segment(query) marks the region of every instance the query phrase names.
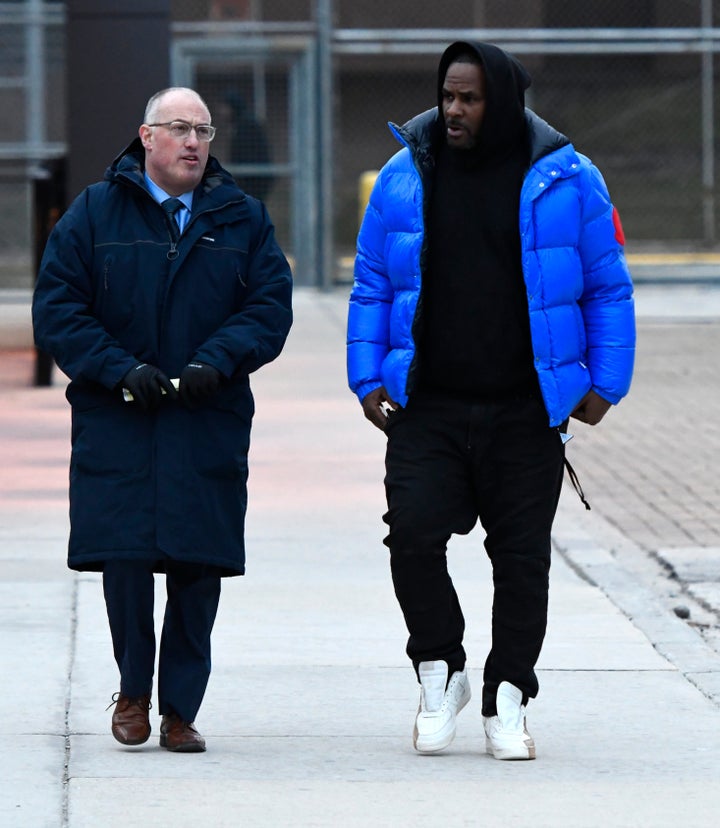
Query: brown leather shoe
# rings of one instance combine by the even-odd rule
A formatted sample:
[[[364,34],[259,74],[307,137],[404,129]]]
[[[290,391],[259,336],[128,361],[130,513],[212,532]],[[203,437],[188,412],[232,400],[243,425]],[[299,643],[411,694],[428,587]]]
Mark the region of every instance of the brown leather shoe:
[[[115,739],[125,745],[139,745],[145,743],[149,738],[151,731],[149,719],[149,711],[151,707],[150,694],[137,698],[132,698],[117,692],[113,698],[115,708],[112,718],[112,733]]]
[[[194,727],[193,723],[184,722],[180,717],[174,714],[169,714],[162,717],[160,732],[160,746],[172,752],[204,752],[206,748],[205,740]]]

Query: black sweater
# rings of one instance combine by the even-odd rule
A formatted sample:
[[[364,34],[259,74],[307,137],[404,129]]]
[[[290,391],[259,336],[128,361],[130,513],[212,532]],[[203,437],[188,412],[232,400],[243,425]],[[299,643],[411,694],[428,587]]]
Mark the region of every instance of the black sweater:
[[[488,50],[483,43],[477,47],[482,60],[487,83],[487,102],[477,148],[461,150],[450,149],[442,136],[438,145],[426,219],[427,255],[422,297],[422,326],[420,332],[420,382],[422,388],[477,399],[504,399],[537,392],[537,379],[533,366],[526,292],[522,273],[518,219],[520,191],[529,162],[523,92],[530,79],[499,49]],[[442,84],[450,57],[439,69],[439,88]]]

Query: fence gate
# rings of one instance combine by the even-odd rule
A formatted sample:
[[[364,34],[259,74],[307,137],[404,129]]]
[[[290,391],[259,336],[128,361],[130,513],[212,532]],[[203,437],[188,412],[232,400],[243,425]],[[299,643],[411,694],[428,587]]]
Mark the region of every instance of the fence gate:
[[[315,37],[305,34],[248,36],[240,34],[174,37],[171,56],[171,84],[195,88],[209,105],[218,132],[210,150],[234,176],[242,188],[264,200],[275,226],[278,240],[291,261],[296,285],[313,285],[317,283],[319,256],[317,123],[317,66]]]

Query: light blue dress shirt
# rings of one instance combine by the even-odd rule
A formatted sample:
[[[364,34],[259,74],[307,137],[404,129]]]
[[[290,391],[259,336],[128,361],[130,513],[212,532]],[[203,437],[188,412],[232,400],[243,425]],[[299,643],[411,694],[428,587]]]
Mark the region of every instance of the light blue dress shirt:
[[[185,207],[177,211],[175,216],[181,234],[190,218],[192,208],[193,192],[191,191],[182,194],[178,197]],[[156,201],[160,204],[171,196],[154,183],[145,171],[144,177],[151,194]]]

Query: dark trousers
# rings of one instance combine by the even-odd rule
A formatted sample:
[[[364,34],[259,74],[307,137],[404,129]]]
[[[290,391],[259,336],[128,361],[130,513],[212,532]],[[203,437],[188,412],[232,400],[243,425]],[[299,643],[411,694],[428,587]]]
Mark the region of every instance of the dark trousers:
[[[552,527],[562,483],[564,450],[559,430],[549,428],[543,402],[532,398],[502,403],[470,403],[429,395],[413,397],[406,408],[391,414],[387,425],[386,486],[388,510],[383,520],[390,526],[387,538],[394,588],[410,634],[406,650],[416,669],[421,661],[446,660],[451,673],[465,666],[463,614],[447,566],[447,543],[453,534],[468,534],[479,518],[485,532],[485,547],[493,568],[492,645],[484,669],[483,715],[494,715],[497,686],[506,680],[522,690],[525,700],[538,694],[538,682],[534,670],[546,631]]]
[[[181,564],[167,560],[165,564],[167,597],[159,651],[158,676],[158,707],[161,715],[175,713],[187,722],[193,722],[202,702],[211,670],[211,633],[217,612],[220,594],[220,575],[199,565]],[[120,671],[120,690],[125,696],[138,697],[152,692],[156,645],[154,627],[154,562],[119,560],[104,563],[103,586],[115,657]]]

